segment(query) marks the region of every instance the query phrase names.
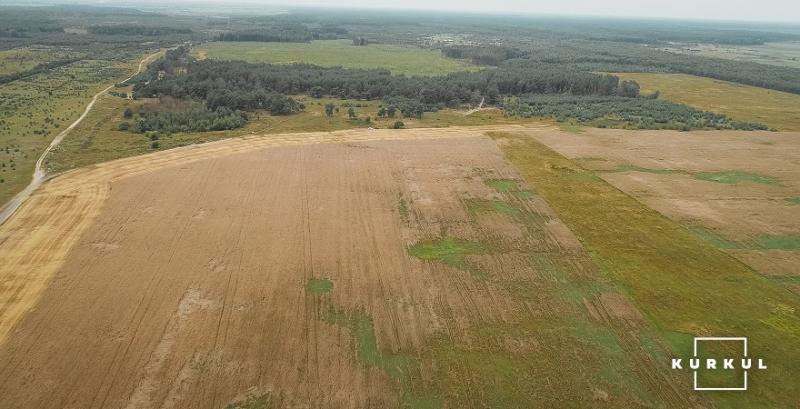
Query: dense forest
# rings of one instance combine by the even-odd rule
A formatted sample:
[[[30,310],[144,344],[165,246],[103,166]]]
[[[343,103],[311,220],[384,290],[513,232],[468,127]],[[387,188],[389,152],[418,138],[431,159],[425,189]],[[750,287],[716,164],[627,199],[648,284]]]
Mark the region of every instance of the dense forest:
[[[171,98],[201,102],[207,112],[225,112],[265,110],[275,114],[291,114],[305,108],[290,96],[304,94],[312,96],[384,101],[378,116],[393,117],[399,112],[405,117],[421,117],[424,112],[482,101],[503,107],[508,115],[528,117],[552,117],[559,120],[574,119],[580,122],[589,123],[604,118],[612,118],[631,127],[651,129],[766,129],[762,125],[736,122],[722,115],[699,111],[686,106],[656,99],[658,95],[640,96],[638,83],[631,81],[621,81],[613,75],[588,72],[525,59],[510,60],[491,70],[453,73],[445,76],[425,77],[394,75],[383,69],[365,70],[336,67],[328,68],[305,64],[278,65],[235,61],[197,60],[190,56],[187,48],[179,47],[152,64],[148,70],[134,79],[134,95],[138,98]],[[156,121],[147,130],[163,130]],[[195,107],[195,113],[202,113]]]
[[[461,72],[439,77],[411,77],[390,74],[388,70],[378,69],[368,70],[321,67],[307,64],[275,65],[234,61],[194,60],[186,48],[182,47],[168,53],[164,58],[152,64],[149,70],[138,78],[134,90],[136,97],[167,96],[203,100],[212,108],[223,106],[233,109],[270,109],[266,100],[273,93],[288,95],[303,94],[341,98],[373,100],[391,96],[398,96],[417,100],[428,107],[441,106],[454,106],[464,103],[476,103],[484,98],[491,104],[498,102],[501,95],[518,95],[532,93],[567,93],[581,95],[617,95],[629,97],[638,96],[638,84],[631,81],[620,81],[617,76],[566,69],[523,61],[511,61],[494,70],[483,70],[472,72]]]
[[[224,107],[219,107],[213,110],[200,103],[194,102],[187,103],[163,103],[152,109],[146,106],[135,115],[129,110],[125,112],[125,118],[132,120],[133,125],[128,122],[123,122],[120,126],[120,130],[131,130],[138,133],[147,133],[154,135],[161,133],[216,131],[239,128],[245,125],[247,121],[247,114],[241,111],[233,111]]]

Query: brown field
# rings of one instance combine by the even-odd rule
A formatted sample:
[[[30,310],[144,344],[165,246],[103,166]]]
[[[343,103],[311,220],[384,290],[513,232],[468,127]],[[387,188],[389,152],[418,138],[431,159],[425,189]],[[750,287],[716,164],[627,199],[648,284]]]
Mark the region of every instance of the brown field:
[[[607,182],[688,228],[717,247],[725,250],[763,274],[775,277],[797,276],[800,272],[800,223],[798,199],[800,193],[800,137],[797,133],[709,131],[699,132],[642,131],[627,133],[588,128],[585,133],[565,137],[558,133],[536,133],[537,139],[568,158],[575,160],[587,169],[596,171]]]
[[[495,407],[695,407],[706,400],[690,393],[686,380],[665,370],[667,352],[642,314],[599,270],[575,236],[515,170],[486,131],[497,130],[556,136],[555,129],[508,127],[350,131],[243,138],[181,148],[79,169],[48,181],[0,231],[0,286],[0,408],[251,408],[478,407],[480,402]]]

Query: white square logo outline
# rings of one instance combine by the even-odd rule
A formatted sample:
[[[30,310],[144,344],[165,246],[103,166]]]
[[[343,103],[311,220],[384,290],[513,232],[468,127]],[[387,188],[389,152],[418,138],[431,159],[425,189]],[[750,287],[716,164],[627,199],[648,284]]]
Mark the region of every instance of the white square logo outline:
[[[698,375],[697,370],[693,370],[693,384],[694,390],[701,391],[746,391],[748,388],[748,374],[747,370],[744,370],[744,385],[741,387],[698,387]],[[698,341],[742,341],[744,346],[743,351],[743,358],[747,358],[747,343],[748,341],[746,337],[695,337],[693,344],[693,357],[697,358],[698,345]]]

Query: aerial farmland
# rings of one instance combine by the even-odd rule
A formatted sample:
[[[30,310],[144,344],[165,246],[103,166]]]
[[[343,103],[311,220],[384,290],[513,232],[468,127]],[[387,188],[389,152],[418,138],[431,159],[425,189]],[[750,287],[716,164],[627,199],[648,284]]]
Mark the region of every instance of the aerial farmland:
[[[704,23],[690,30],[681,20],[649,21],[623,27],[613,18],[581,19],[364,10],[295,9],[188,5],[184,9],[122,4],[117,6],[2,6],[0,48],[0,408],[225,408],[797,408],[800,370],[800,116],[800,72],[784,53],[800,41],[793,24]],[[734,47],[757,46],[759,59],[708,54],[712,42]]]

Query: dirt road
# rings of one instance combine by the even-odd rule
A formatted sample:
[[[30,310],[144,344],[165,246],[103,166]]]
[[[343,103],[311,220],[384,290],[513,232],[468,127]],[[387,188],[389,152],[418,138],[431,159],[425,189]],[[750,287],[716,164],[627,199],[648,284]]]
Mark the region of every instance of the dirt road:
[[[114,87],[114,85],[110,85],[93,96],[83,112],[75,121],[57,135],[46,148],[37,160],[31,182],[20,192],[16,195],[7,203],[0,208],[0,225],[2,225],[30,196],[42,183],[47,177],[44,167],[44,162],[50,151],[60,144],[63,139],[67,135],[85,119],[94,106],[100,96],[104,94]],[[121,82],[124,82],[129,80],[146,68],[146,64],[150,62],[161,54],[161,50],[146,57],[140,61],[136,72]]]

